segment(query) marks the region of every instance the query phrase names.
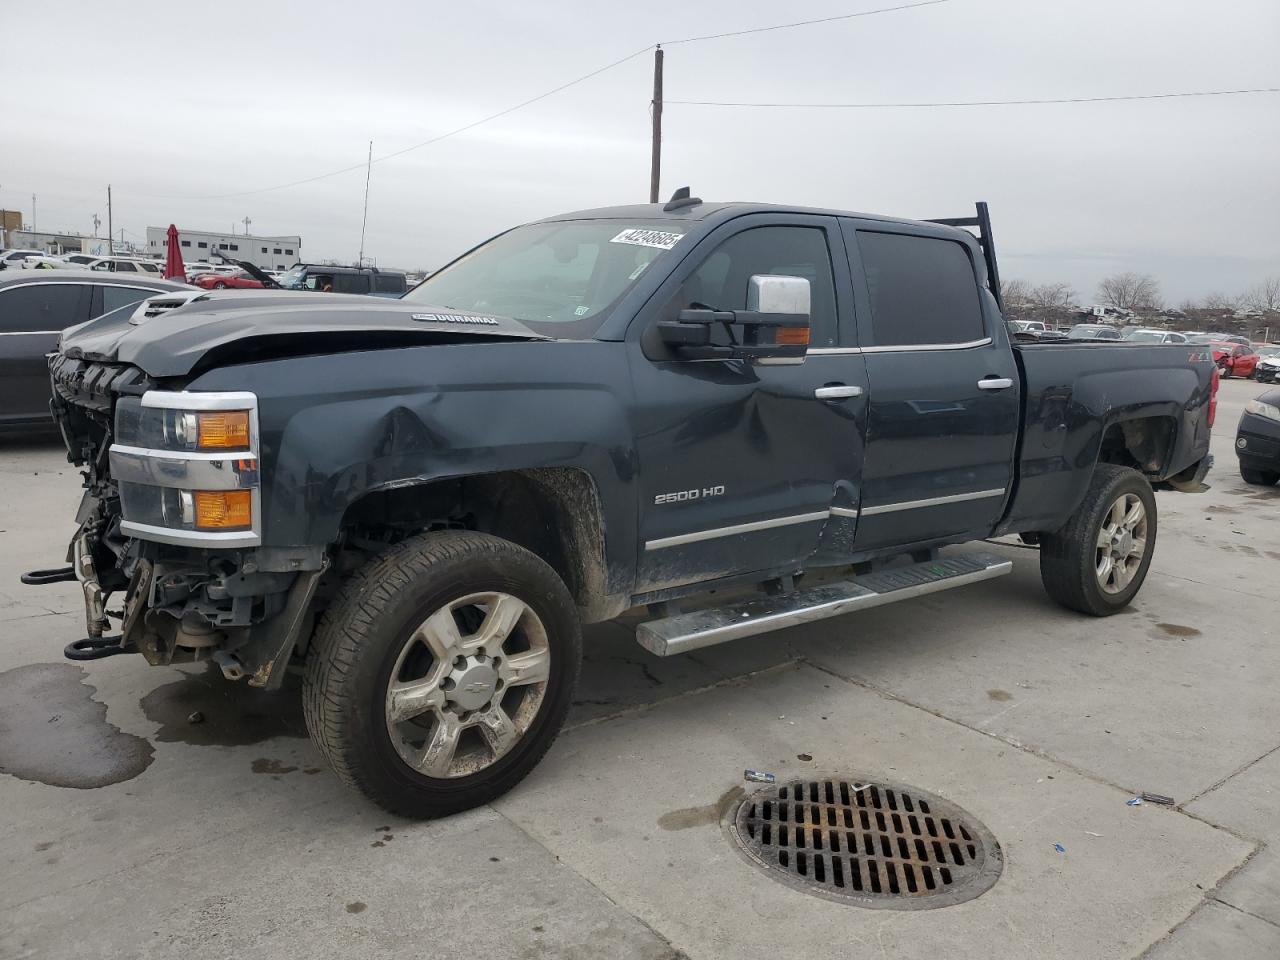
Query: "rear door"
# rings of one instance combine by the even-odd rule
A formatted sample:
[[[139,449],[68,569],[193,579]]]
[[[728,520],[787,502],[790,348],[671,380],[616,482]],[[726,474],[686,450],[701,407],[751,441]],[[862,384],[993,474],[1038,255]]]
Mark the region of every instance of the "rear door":
[[[861,456],[865,378],[862,356],[838,349],[840,327],[852,325],[851,289],[839,226],[834,218],[803,215],[759,214],[733,219],[702,240],[673,272],[631,325],[628,337],[635,396],[634,429],[638,457],[640,546],[637,593],[644,593],[748,573],[793,571],[816,551],[836,503],[851,507]],[[659,319],[673,319],[682,308],[698,305],[724,310],[744,308],[749,278],[759,274],[804,277],[811,290],[811,349],[803,364],[755,364],[740,360],[685,360],[662,344],[654,326]]]
[[[87,284],[37,282],[0,287],[0,421],[19,421],[43,419],[49,416],[50,385],[46,354],[54,350],[62,329],[89,319],[90,289]]]
[[[854,544],[857,554],[942,539],[962,540],[987,536],[1001,515],[1011,479],[1019,419],[1019,378],[1004,326],[985,285],[985,271],[976,243],[965,243],[947,228],[847,220],[842,223],[855,281],[860,344],[869,382],[869,409],[861,504]]]

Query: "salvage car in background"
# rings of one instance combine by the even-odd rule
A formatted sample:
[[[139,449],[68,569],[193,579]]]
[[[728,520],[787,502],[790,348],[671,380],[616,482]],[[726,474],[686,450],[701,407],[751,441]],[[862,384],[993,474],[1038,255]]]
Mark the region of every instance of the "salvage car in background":
[[[42,257],[46,255],[45,251],[30,249],[2,249],[0,253],[0,270],[22,267],[22,261],[31,257]]]
[[[299,263],[283,273],[278,280],[281,289],[368,295],[391,298],[399,298],[408,290],[405,273],[368,267],[348,267]]]
[[[234,272],[206,273],[198,275],[190,282],[194,285],[206,289],[262,289],[264,285],[263,281],[250,276],[245,272],[241,270]]]
[[[62,330],[130,304],[134,304],[158,292],[188,289],[156,277],[136,275],[128,276],[66,269],[54,271],[6,271],[0,278],[0,427],[29,425],[49,421],[50,382],[46,355],[55,349]]]
[[[102,257],[94,260],[85,267],[90,270],[97,272],[126,273],[137,273],[159,277],[163,276],[163,264],[159,262],[140,258],[112,257]]]
[[[1213,345],[1214,359],[1218,366],[1221,376],[1225,378],[1238,377],[1248,378],[1252,376],[1260,358],[1251,345],[1228,342],[1220,345]]]
[[[1180,344],[1186,342],[1186,337],[1178,332],[1144,328],[1132,332],[1125,338],[1126,342],[1145,343],[1165,343]]]
[[[1248,402],[1239,422],[1235,444],[1242,478],[1248,483],[1270,486],[1280,482],[1280,390],[1272,390],[1264,393]]]
[[[1266,344],[1256,348],[1259,359],[1254,371],[1254,378],[1260,382],[1265,383],[1280,382],[1280,344]]]
[[[1067,336],[1068,340],[1121,340],[1121,334],[1115,327],[1097,324],[1078,324],[1071,329]]]

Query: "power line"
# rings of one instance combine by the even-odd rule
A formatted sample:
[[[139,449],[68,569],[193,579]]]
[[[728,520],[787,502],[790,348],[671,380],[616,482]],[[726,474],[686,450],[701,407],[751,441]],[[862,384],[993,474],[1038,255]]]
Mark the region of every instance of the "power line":
[[[946,3],[951,0],[922,0],[924,1],[847,14],[740,30],[708,35],[704,35],[663,42],[665,46],[753,34],[832,22]]]
[[[856,109],[932,108],[1059,104],[1129,101],[1218,96],[1280,92],[1280,87],[1226,90],[1090,97],[970,101],[875,103],[797,103],[775,102],[738,102],[683,100],[666,100],[667,105],[769,108]]]
[[[193,197],[175,197],[170,199],[201,200],[227,199],[263,193],[303,185],[367,167],[371,163],[379,163],[445,140],[502,117],[547,98],[623,64],[649,51],[653,45],[647,45],[630,54],[531,98],[447,132],[368,161],[299,180],[264,188],[227,194]]]
[[[364,168],[443,141],[532,105],[617,67],[653,49],[655,44],[647,45],[625,56],[542,93],[452,130],[362,163],[357,163],[310,177],[259,189],[207,196],[168,196],[163,199],[188,200],[222,200],[255,195],[308,184]],[[951,0],[921,0],[923,1],[841,15],[786,23],[709,35],[691,37],[665,42],[671,45],[787,29],[851,19],[951,2]]]

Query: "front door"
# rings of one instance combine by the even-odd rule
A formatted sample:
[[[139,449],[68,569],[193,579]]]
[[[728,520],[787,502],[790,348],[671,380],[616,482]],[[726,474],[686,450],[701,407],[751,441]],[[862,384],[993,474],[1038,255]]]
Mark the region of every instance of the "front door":
[[[976,242],[964,242],[948,229],[846,220],[842,222],[856,282],[860,345],[866,362],[870,397],[861,507],[854,545],[858,554],[943,539],[963,540],[988,536],[1003,512],[1011,479],[1019,419],[1019,375],[997,307],[982,285],[985,272]]]
[[[838,223],[830,217],[759,214],[733,219],[706,237],[670,276],[627,332],[636,400],[634,425],[639,463],[639,550],[637,594],[749,573],[792,571],[816,550],[835,503],[853,504],[861,453],[866,383],[862,356],[846,353],[811,353],[802,364],[754,364],[739,360],[688,360],[670,351],[656,335],[656,321],[673,317],[683,308],[744,309],[749,278],[754,275],[787,275],[808,279],[811,293],[811,349],[835,347],[841,325],[852,327],[852,291]]]

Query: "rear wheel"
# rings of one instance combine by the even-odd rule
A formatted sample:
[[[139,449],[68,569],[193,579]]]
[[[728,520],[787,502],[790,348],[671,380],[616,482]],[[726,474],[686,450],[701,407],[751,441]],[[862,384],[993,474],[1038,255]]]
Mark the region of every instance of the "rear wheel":
[[[1041,537],[1041,576],[1046,592],[1057,602],[1073,610],[1100,617],[1114,614],[1127,605],[1140,589],[1150,565],[1155,544],[1157,521],[1155,497],[1147,480],[1135,470],[1110,464],[1098,464],[1083,502],[1062,529]]]
[[[513,787],[536,765],[556,737],[569,706],[582,652],[576,609],[562,581],[544,561],[519,546],[485,534],[452,531],[423,535],[400,544],[348,580],[322,621],[308,658],[304,686],[305,715],[312,737],[340,777],[391,812],[416,819],[446,815],[488,802]]]
[[[227,288],[227,284],[222,281],[217,281],[212,285],[213,289],[219,289],[219,290]]]
[[[1280,472],[1248,468],[1242,464],[1240,467],[1240,472],[1242,479],[1251,484],[1270,486],[1277,484],[1280,480]]]

